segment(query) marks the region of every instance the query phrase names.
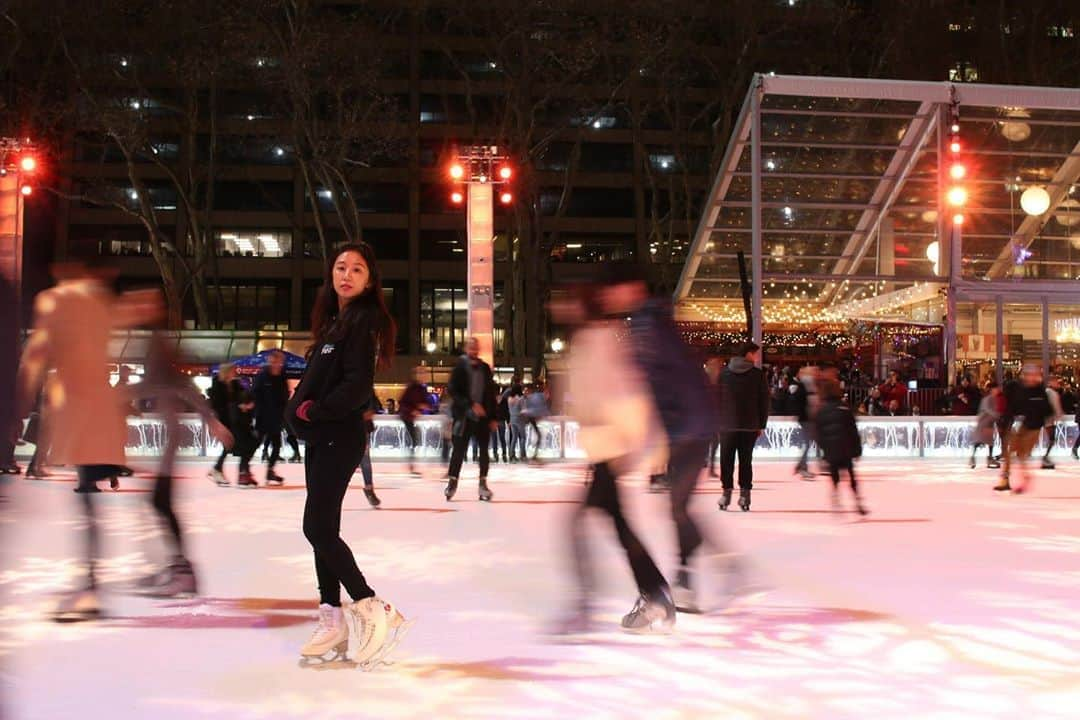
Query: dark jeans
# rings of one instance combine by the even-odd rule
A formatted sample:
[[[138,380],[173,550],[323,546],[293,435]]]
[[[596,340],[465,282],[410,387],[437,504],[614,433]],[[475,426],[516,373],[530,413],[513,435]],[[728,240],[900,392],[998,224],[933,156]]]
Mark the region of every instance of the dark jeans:
[[[497,427],[496,433],[494,437],[497,437],[497,443],[493,442],[493,446],[497,444],[501,452],[501,457],[504,462],[508,461],[508,443],[512,437],[512,432],[506,421],[499,421]]]
[[[708,440],[707,455],[707,465],[709,469],[710,475],[715,476],[716,456],[720,445],[721,437],[720,433],[716,433]]]
[[[667,475],[670,486],[671,509],[676,528],[679,547],[680,563],[686,566],[691,555],[704,542],[701,533],[688,511],[689,503],[704,465],[703,454],[712,443],[711,439],[704,439],[672,444],[670,448]]]
[[[307,493],[303,517],[303,532],[313,548],[321,603],[340,607],[342,584],[354,601],[375,596],[357,565],[351,550],[340,536],[341,515],[343,500],[351,478],[366,450],[366,437],[359,433],[356,440],[334,441],[307,446],[305,462],[305,481]]]
[[[666,581],[645,547],[629,525],[621,507],[617,480],[611,468],[605,462],[592,466],[592,480],[587,490],[583,505],[571,516],[570,532],[576,571],[583,593],[587,595],[594,589],[594,579],[585,534],[585,516],[588,508],[596,508],[608,514],[613,521],[618,539],[625,551],[640,594],[652,598],[660,594],[660,590],[667,587]]]
[[[168,529],[172,543],[175,557],[181,558],[185,556],[182,533],[179,523],[173,508],[173,479],[171,475],[159,474],[156,478],[151,497],[152,506]]]
[[[752,460],[752,454],[758,435],[758,431],[750,431],[738,430],[727,433],[721,442],[721,480],[723,488],[727,490],[732,490],[734,486],[734,473],[736,454],[738,455],[739,469],[739,484],[740,490],[751,490],[753,477]]]
[[[448,475],[451,479],[457,479],[468,448],[470,439],[475,438],[479,449],[480,479],[486,479],[489,467],[488,449],[490,436],[490,428],[487,419],[476,420],[466,419],[460,435],[454,435]]]
[[[526,459],[526,425],[525,421],[511,422],[510,429],[511,438],[510,441],[510,453],[511,457],[518,457],[523,460]]]

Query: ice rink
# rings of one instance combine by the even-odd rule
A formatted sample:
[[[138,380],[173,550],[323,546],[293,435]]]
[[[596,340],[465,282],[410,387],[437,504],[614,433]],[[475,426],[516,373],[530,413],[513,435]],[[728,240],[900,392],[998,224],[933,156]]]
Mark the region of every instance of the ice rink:
[[[368,672],[337,666],[319,670],[298,667],[298,650],[313,628],[317,602],[310,549],[299,529],[304,492],[301,465],[278,466],[288,481],[280,489],[217,488],[204,477],[208,464],[182,463],[178,500],[203,594],[195,600],[154,601],[123,592],[132,579],[152,570],[164,551],[145,491],[150,480],[137,477],[97,496],[106,527],[106,621],[60,627],[47,619],[54,597],[77,579],[80,535],[71,475],[61,471],[46,481],[6,480],[2,519],[3,717],[15,720],[110,719],[427,718],[1075,718],[1080,716],[1080,464],[1061,453],[1057,471],[1036,471],[1032,494],[1015,496],[992,493],[995,472],[952,461],[874,460],[859,467],[871,516],[829,512],[829,481],[806,482],[791,477],[791,463],[760,463],[752,513],[717,512],[718,482],[704,482],[693,504],[707,528],[752,559],[755,578],[772,590],[713,614],[680,617],[672,636],[631,636],[616,626],[635,598],[629,571],[608,525],[593,524],[594,551],[601,577],[598,631],[579,643],[551,642],[543,630],[566,609],[572,596],[565,533],[566,517],[582,492],[582,465],[492,466],[493,504],[476,502],[476,466],[467,466],[456,501],[442,499],[441,467],[424,465],[425,477],[414,480],[399,463],[375,463],[382,510],[369,509],[356,478],[346,499],[342,531],[374,589],[417,621],[389,666]],[[639,479],[624,493],[632,520],[666,573],[674,569],[674,536],[666,495],[646,493]]]

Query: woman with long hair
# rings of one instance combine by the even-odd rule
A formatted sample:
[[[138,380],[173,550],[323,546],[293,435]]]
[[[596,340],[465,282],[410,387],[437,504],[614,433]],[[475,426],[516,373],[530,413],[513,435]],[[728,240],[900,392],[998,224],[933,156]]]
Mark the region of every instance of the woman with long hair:
[[[285,417],[297,436],[306,441],[305,466],[306,499],[302,530],[313,547],[320,600],[318,626],[300,654],[307,660],[323,659],[332,650],[334,660],[343,660],[348,649],[350,621],[359,645],[351,660],[365,667],[378,663],[398,641],[408,624],[394,606],[378,598],[357,566],[353,553],[340,536],[342,503],[351,478],[364,455],[367,442],[364,413],[372,397],[376,366],[386,367],[392,359],[397,328],[384,302],[380,277],[372,248],[363,242],[341,246],[330,259],[312,314],[313,342],[307,352],[308,367],[287,408]],[[353,601],[342,606],[341,591],[342,584]]]

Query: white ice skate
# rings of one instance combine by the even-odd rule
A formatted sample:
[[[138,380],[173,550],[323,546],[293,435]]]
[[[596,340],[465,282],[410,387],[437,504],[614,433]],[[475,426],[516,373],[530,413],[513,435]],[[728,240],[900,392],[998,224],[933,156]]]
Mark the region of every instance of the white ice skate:
[[[353,659],[363,670],[370,670],[387,663],[386,658],[403,638],[412,624],[391,604],[377,597],[370,597],[348,605],[346,611],[353,625],[353,631],[359,646],[354,653]]]
[[[341,608],[322,603],[319,607],[319,618],[318,623],[310,639],[301,649],[301,667],[321,665],[334,662],[345,662],[348,648],[349,630]]]

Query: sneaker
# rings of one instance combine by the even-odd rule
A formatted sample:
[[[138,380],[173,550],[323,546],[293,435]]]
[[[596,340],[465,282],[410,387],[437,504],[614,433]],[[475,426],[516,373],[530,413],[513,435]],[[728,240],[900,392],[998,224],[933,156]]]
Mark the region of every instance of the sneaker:
[[[237,483],[238,487],[245,488],[258,488],[258,483],[250,472],[243,472],[239,474]]]
[[[275,473],[272,469],[268,469],[266,476],[266,486],[280,486],[285,482],[283,477]]]
[[[631,611],[622,618],[621,626],[628,631],[641,633],[656,632],[670,632],[675,623],[676,615],[676,608],[667,589],[663,587],[654,598],[649,598],[643,595],[639,597]]]
[[[320,604],[318,622],[312,636],[301,649],[300,653],[304,660],[340,661],[346,659],[346,653],[348,648],[349,630],[342,608],[324,604]],[[329,658],[325,657],[328,652],[334,652],[333,656]]]
[[[223,487],[229,486],[229,482],[222,471],[215,468],[208,473],[208,477],[217,485]]]
[[[98,619],[102,614],[98,596],[95,589],[86,589],[70,593],[61,599],[53,613],[53,621],[60,623],[72,623]]]

